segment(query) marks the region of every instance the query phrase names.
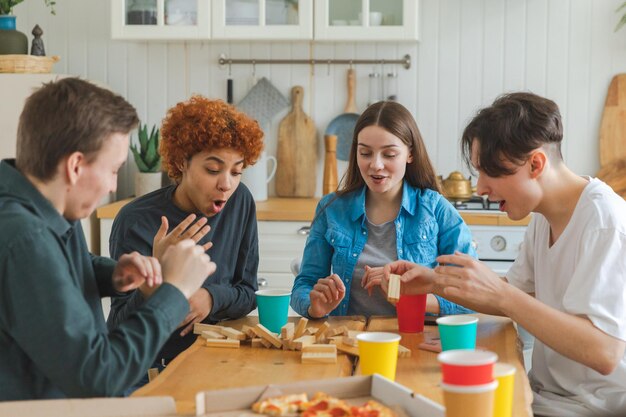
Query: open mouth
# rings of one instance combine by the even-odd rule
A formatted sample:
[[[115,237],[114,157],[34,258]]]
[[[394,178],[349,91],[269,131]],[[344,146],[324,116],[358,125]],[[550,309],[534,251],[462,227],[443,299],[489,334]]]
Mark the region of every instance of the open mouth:
[[[499,207],[500,211],[504,211],[505,205],[505,200],[500,200],[499,203]]]
[[[376,183],[384,181],[386,178],[386,176],[378,175],[370,175],[370,176]]]
[[[220,212],[224,207],[226,203],[226,200],[213,200],[213,211],[216,213]]]

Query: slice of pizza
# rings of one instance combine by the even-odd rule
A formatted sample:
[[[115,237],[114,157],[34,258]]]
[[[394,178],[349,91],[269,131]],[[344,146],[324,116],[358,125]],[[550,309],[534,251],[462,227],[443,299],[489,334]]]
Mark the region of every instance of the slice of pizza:
[[[301,411],[302,409],[301,417],[351,417],[351,407],[346,403],[344,401],[321,392],[317,392],[310,401],[302,405]]]
[[[257,413],[276,417],[289,416],[296,416],[301,409],[302,404],[307,403],[308,398],[305,392],[300,394],[293,394],[269,398],[256,402],[252,405],[252,409]]]
[[[374,400],[368,400],[363,406],[359,407],[355,406],[351,407],[351,413],[353,417],[396,417],[396,414],[393,410]]]

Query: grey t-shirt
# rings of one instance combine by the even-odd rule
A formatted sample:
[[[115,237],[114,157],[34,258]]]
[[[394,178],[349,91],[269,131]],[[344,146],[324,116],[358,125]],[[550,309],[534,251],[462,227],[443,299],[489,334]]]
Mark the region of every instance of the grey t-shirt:
[[[376,225],[367,220],[368,238],[363,250],[359,257],[353,273],[350,291],[350,298],[348,308],[348,315],[361,315],[370,316],[374,315],[395,316],[396,312],[395,306],[391,304],[387,301],[386,296],[378,286],[374,288],[371,297],[368,293],[361,285],[361,280],[365,272],[365,266],[374,267],[380,267],[397,260],[396,235],[394,222],[390,221],[379,225]]]

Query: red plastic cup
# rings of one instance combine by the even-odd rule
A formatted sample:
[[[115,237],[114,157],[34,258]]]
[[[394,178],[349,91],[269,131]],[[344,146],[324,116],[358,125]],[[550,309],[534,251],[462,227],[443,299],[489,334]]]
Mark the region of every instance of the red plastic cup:
[[[399,331],[406,333],[418,333],[423,332],[424,326],[424,320],[427,294],[407,295],[405,294],[400,296],[400,298],[396,305]]]
[[[498,357],[495,353],[489,351],[477,350],[466,350],[451,350],[440,353],[437,358],[441,365],[442,379],[444,383],[452,385],[460,385],[464,386],[473,385],[481,385],[488,384],[494,381],[493,369]]]

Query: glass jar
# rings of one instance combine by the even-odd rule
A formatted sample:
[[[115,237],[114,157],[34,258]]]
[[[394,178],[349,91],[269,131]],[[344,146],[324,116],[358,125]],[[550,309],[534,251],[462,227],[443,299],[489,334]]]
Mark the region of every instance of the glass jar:
[[[381,74],[377,72],[373,72],[369,74],[369,95],[368,106],[382,100],[383,95],[382,94],[381,78]]]
[[[386,100],[397,101],[398,83],[398,72],[392,71],[386,75],[385,80],[385,90],[384,95],[386,98]]]

